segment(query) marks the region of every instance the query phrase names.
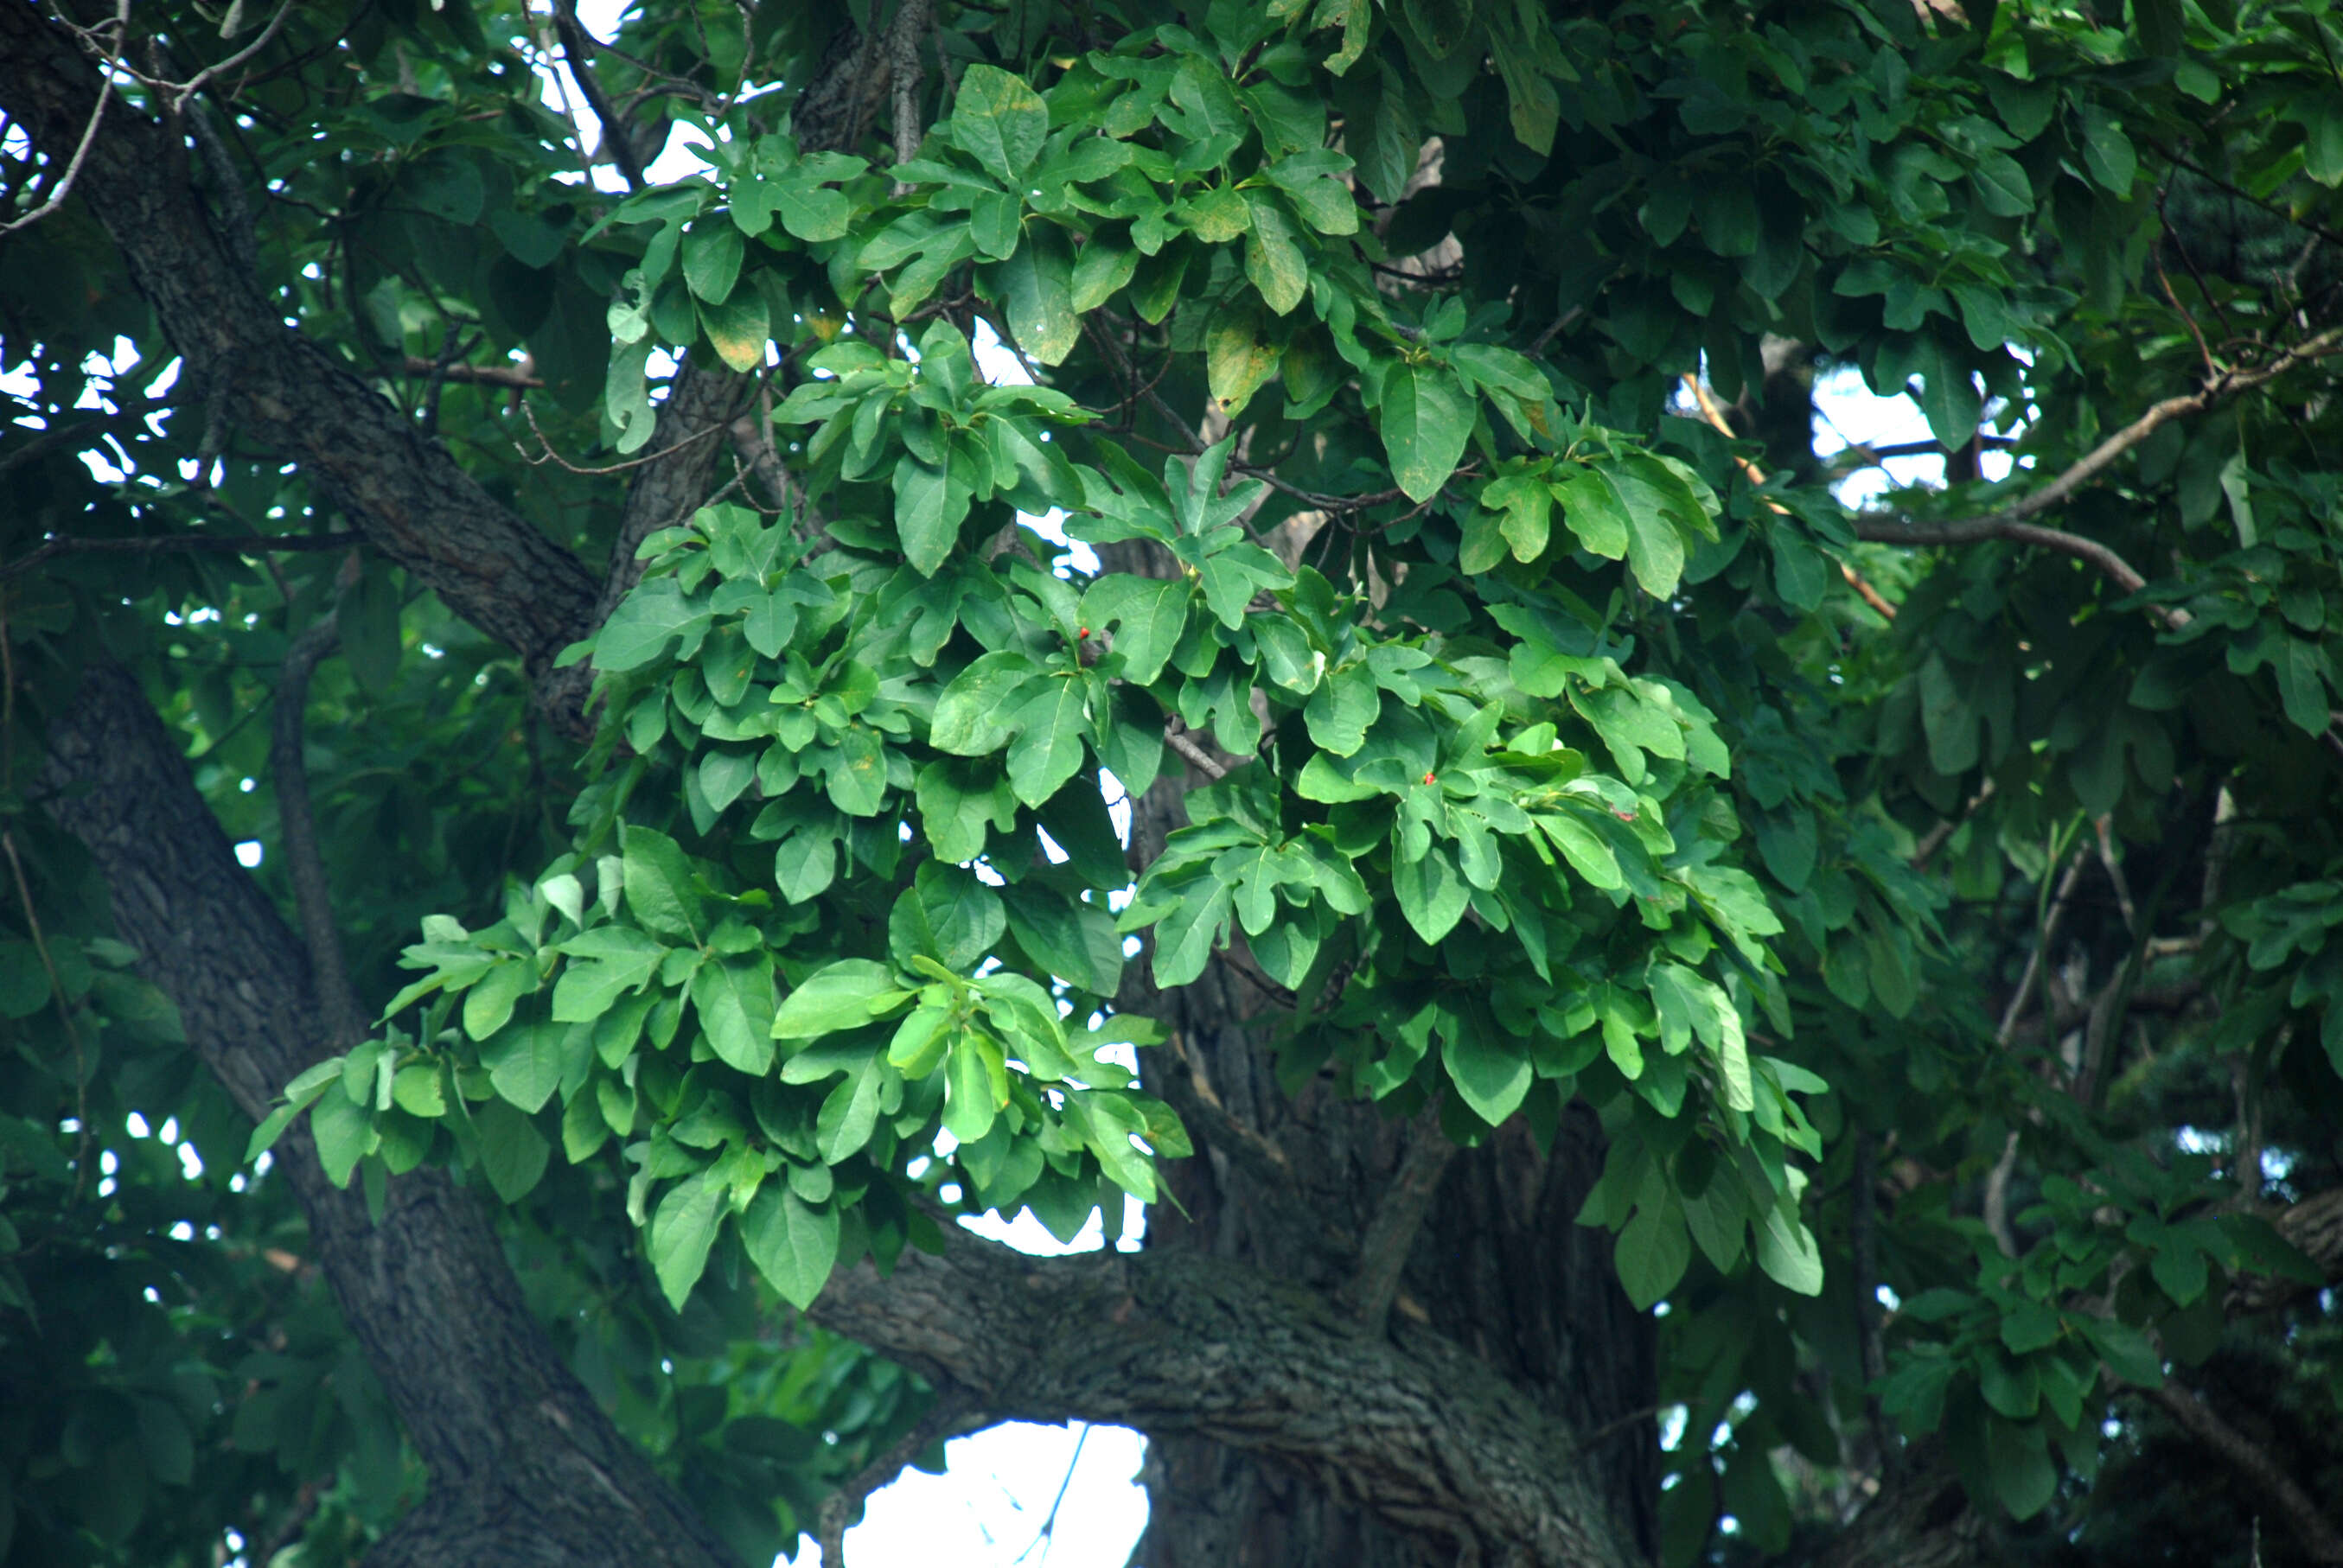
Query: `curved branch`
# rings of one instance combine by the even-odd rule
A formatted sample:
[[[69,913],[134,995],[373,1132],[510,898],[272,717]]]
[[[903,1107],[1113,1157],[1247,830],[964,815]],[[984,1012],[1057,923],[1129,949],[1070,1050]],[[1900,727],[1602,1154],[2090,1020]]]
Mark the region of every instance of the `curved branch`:
[[[2026,521],[2058,506],[2170,420],[2201,413],[2229,397],[2264,385],[2305,364],[2343,350],[2343,326],[2317,334],[2260,367],[2226,372],[2193,394],[2164,399],[2097,447],[2045,487],[2003,510],[1975,518],[1938,523],[1916,522],[1903,518],[1865,518],[1855,522],[1858,538],[1905,546],[1960,545],[1998,538],[2052,550],[2085,562],[2128,594],[2145,587],[2146,578],[2112,549],[2097,541]],[[2185,610],[2159,608],[2156,612],[2168,626],[2185,626],[2190,618]]]
[[[1398,1529],[1467,1560],[1594,1568],[1632,1563],[1564,1425],[1476,1358],[1443,1337],[1403,1322],[1387,1337],[1364,1335],[1312,1293],[1222,1258],[1154,1251],[1036,1259],[960,1232],[939,1256],[908,1252],[886,1278],[868,1262],[837,1275],[808,1314],[938,1381],[960,1386],[996,1417],[1052,1422],[1076,1419],[1131,1425],[1155,1434],[1196,1434],[1300,1471]]]
[[[2174,1419],[2175,1423],[2236,1473],[2239,1479],[2283,1519],[2312,1562],[2343,1564],[2343,1533],[2321,1512],[2303,1488],[2265,1449],[2247,1439],[2195,1393],[2170,1382],[2138,1391]]]

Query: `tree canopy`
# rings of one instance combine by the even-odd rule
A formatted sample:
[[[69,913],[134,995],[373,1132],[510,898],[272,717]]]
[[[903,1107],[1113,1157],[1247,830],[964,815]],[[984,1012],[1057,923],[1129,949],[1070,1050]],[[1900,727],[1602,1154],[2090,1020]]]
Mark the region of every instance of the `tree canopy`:
[[[1001,1418],[1125,1422],[1158,1442],[1145,1563],[2343,1563],[2343,994],[2342,626],[2343,31],[2321,5],[2133,0],[2121,15],[2045,0],[992,0],[639,5],[600,40],[567,0],[94,5],[0,7],[0,1559],[9,1563],[768,1562],[953,1433]],[[1817,456],[1812,387],[1838,377],[1917,401],[1928,441]],[[1130,1197],[1154,1206],[1143,1251],[1025,1259],[953,1222],[1025,1211],[1065,1240]],[[1916,454],[1932,470],[1849,505],[1840,481]],[[679,130],[699,166],[646,173]]]

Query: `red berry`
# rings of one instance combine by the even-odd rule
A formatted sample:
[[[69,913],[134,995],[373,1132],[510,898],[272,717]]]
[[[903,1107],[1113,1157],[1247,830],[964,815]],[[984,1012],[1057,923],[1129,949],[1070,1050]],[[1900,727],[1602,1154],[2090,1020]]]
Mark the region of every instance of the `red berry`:
[[[1435,782],[1435,776],[1433,772],[1428,770],[1423,776],[1422,782],[1428,787]]]

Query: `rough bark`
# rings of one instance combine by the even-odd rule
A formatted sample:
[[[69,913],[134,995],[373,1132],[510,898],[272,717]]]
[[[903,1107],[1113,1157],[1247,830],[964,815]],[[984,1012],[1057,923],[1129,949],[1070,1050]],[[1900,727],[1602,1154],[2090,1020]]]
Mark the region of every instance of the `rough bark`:
[[[866,1263],[832,1282],[811,1315],[947,1383],[997,1415],[1053,1422],[1077,1418],[1136,1425],[1161,1442],[1193,1434],[1306,1478],[1349,1515],[1367,1515],[1446,1561],[1622,1565],[1638,1558],[1620,1539],[1566,1429],[1523,1389],[1443,1335],[1409,1325],[1388,1336],[1368,1334],[1305,1286],[1185,1247],[1040,1260],[958,1235],[938,1258],[910,1253],[888,1278]]]
[[[1460,1348],[1468,1363],[1508,1386],[1564,1432],[1606,1434],[1574,1462],[1575,1479],[1605,1515],[1612,1550],[1641,1562],[1656,1556],[1657,1453],[1651,1427],[1613,1425],[1655,1402],[1654,1321],[1634,1312],[1615,1282],[1606,1235],[1573,1223],[1602,1166],[1604,1144],[1592,1115],[1573,1115],[1549,1154],[1517,1125],[1448,1162],[1403,1268],[1389,1315],[1403,1343],[1423,1338]],[[1196,1091],[1167,1065],[1155,1075],[1196,1136],[1200,1156],[1165,1172],[1172,1201],[1151,1211],[1148,1249],[1212,1260],[1216,1269],[1259,1269],[1335,1302],[1358,1296],[1363,1246],[1408,1168],[1409,1140],[1440,1134],[1341,1097],[1323,1077],[1286,1096],[1251,1022],[1272,1000],[1241,969],[1215,963],[1198,983],[1170,995],[1127,996],[1125,1003],[1170,1022],[1226,1131],[1192,1112]],[[1134,1561],[1150,1568],[1202,1568],[1205,1564],[1415,1564],[1466,1559],[1503,1540],[1436,1544],[1355,1489],[1330,1485],[1277,1453],[1175,1429],[1153,1435],[1147,1476],[1151,1523]],[[1135,813],[1133,859],[1151,858],[1181,817],[1176,787],[1159,787]],[[1143,559],[1116,558],[1115,569],[1145,570]]]
[[[625,1562],[696,1568],[733,1560],[729,1549],[614,1428],[530,1313],[496,1235],[471,1193],[428,1169],[389,1181],[382,1221],[370,1221],[363,1196],[328,1181],[299,1122],[276,1145],[271,1175],[290,1182],[307,1217],[314,1255],[432,1478],[427,1497],[368,1556],[375,1568],[470,1562],[585,1565]],[[86,842],[110,890],[117,933],[142,954],[142,971],[174,1000],[191,1045],[248,1115],[264,1116],[283,1085],[317,1054],[326,1032],[301,944],[244,869],[195,786],[176,745],[128,671],[104,666],[88,671],[75,698],[47,718],[48,757],[42,783],[58,823]]]

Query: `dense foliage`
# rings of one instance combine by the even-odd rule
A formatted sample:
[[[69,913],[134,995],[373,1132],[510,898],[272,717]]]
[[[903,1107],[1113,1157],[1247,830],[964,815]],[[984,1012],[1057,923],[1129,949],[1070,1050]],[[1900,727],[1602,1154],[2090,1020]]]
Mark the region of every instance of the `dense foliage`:
[[[262,1152],[291,1125],[380,1212],[393,1178],[442,1165],[494,1193],[531,1302],[589,1389],[741,1553],[768,1558],[922,1408],[903,1373],[799,1319],[838,1273],[943,1249],[950,1215],[1027,1208],[1063,1239],[1193,1151],[1154,1082],[1179,1069],[1162,999],[1233,965],[1289,1091],[1322,1080],[1467,1147],[1599,1114],[1608,1161],[1579,1218],[1614,1232],[1619,1283],[1659,1323],[1665,1563],[1820,1549],[1865,1496],[1949,1465],[2004,1553],[2097,1562],[2327,1560],[2343,1473],[2333,1298],[2343,1161],[2343,815],[2338,812],[2343,329],[2343,34],[2317,6],[2137,0],[2122,21],[2054,4],[1221,3],[644,6],[578,74],[623,128],[594,147],[635,189],[603,192],[541,84],[556,24],[508,4],[292,5],[266,24],[159,5],[82,38],[126,63],[114,116],[166,115],[218,236],[317,355],[376,387],[501,506],[635,582],[605,618],[517,652],[357,474],[248,437],[223,367],[185,372],[203,327],[130,285],[120,224],[75,199],[0,243],[11,432],[0,446],[0,645],[8,656],[0,950],[0,1556],[11,1563],[207,1560],[224,1528],[339,1561],[414,1502],[425,1480]],[[51,803],[43,748],[91,668],[127,665],[185,749],[210,809],[290,910],[302,846],[269,753],[279,667],[330,616],[300,762],[365,1029],[318,1047],[259,1131],[205,1071]],[[1814,455],[1808,387],[1844,375],[1918,401],[1942,473],[1851,509],[1830,488],[1878,454]],[[15,217],[40,205],[73,153],[14,126],[0,154]],[[627,499],[691,448],[705,482],[648,520]],[[894,89],[839,108],[826,73],[886,51]],[[669,126],[695,132],[697,172],[641,177]],[[1151,790],[1180,813],[1167,839],[1131,832]],[[738,388],[679,417],[689,377]],[[2174,1513],[2209,1472],[2236,1491]]]

